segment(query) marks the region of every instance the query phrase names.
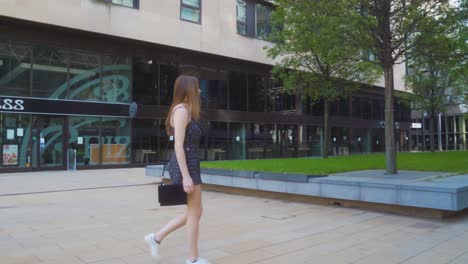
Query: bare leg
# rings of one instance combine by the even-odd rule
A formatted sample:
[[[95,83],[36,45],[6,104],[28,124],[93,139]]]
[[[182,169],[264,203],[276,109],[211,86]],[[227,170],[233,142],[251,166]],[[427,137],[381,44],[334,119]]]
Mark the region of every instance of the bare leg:
[[[187,220],[187,212],[183,213],[185,214],[176,217],[170,221],[162,228],[156,233],[155,234],[155,238],[158,242],[162,242],[162,240],[171,233],[176,230],[185,225]]]
[[[198,257],[198,248],[199,228],[199,224],[202,212],[202,202],[201,187],[200,185],[196,185],[193,192],[188,195],[187,214],[187,224],[189,255],[189,260],[192,261],[196,260]]]

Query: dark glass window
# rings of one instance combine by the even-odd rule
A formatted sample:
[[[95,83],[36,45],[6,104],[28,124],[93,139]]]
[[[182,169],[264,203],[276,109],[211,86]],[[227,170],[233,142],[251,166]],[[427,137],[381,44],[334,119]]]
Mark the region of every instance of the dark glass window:
[[[12,44],[7,42],[0,42],[0,95],[29,96],[31,95],[31,74],[32,62],[31,64],[32,56],[32,47],[23,45]]]
[[[361,103],[362,117],[364,119],[370,119],[371,117],[371,104],[369,99],[365,98],[364,99]]]
[[[150,163],[155,162],[158,160],[166,160],[164,159],[159,159],[158,154],[160,155],[162,151],[166,148],[166,145],[162,146],[160,151],[158,151],[159,138],[161,136],[159,132],[160,120],[156,119],[132,119],[132,149],[133,157],[132,162],[139,163]]]
[[[61,99],[66,98],[67,94],[68,76],[69,72],[67,51],[60,49],[45,47],[34,47],[33,55],[34,53],[33,75],[33,79],[32,88],[33,86],[32,96],[43,98]]]
[[[159,79],[160,91],[160,96],[161,100],[160,104],[163,105],[167,105],[165,106],[171,105],[173,96],[173,88],[175,81],[179,74],[177,66],[160,64],[160,69]]]
[[[244,123],[238,123],[230,122],[229,125],[229,131],[230,139],[229,144],[228,159],[233,160],[242,160],[246,159],[246,137],[247,129],[248,125]]]
[[[134,8],[139,8],[139,0],[111,0],[112,3],[115,4],[124,6]],[[108,1],[110,0],[106,0],[104,1]]]
[[[229,77],[229,110],[246,111],[247,109],[247,78],[246,74],[238,72],[232,72]]]
[[[209,129],[208,136],[207,156],[207,160],[220,160],[227,159],[227,153],[230,140],[228,134],[228,122],[208,122]]]
[[[140,104],[157,104],[157,83],[158,69],[158,65],[150,59],[146,58],[135,58],[133,65],[133,100]]]
[[[182,20],[188,21],[196,23],[201,23],[201,0],[181,0],[181,11],[180,15]]]
[[[361,108],[361,99],[359,98],[353,97],[352,100],[352,116],[355,118],[361,118],[362,109]]]
[[[296,113],[296,98],[295,94],[290,94],[283,91],[283,88],[280,82],[270,78],[269,87],[267,93],[267,111],[272,111],[286,113],[284,114],[291,113]]]
[[[312,115],[317,116],[323,116],[324,114],[324,104],[323,100],[319,100],[312,103]]]
[[[448,116],[447,119],[447,123],[448,131],[446,131],[451,133],[454,132],[454,125],[453,120],[454,122],[454,117],[452,116]]]
[[[460,129],[460,125],[459,118],[461,117],[457,116],[454,116],[455,120],[455,131],[458,132],[456,133],[461,132]]]
[[[245,0],[237,0],[237,7],[236,11],[237,21],[237,31],[239,34],[246,35],[247,33],[247,9]]]
[[[200,88],[202,92],[201,99],[202,97],[202,105],[205,105],[209,109],[222,109],[227,110],[227,80],[200,80]]]
[[[377,120],[383,120],[384,118],[384,101],[375,99],[376,100],[372,100],[372,119]]]
[[[248,75],[248,111],[257,112],[264,112],[265,110],[265,89],[267,82],[267,78],[263,76],[257,75]]]
[[[255,34],[257,38],[265,39],[271,32],[271,24],[270,20],[271,12],[271,7],[264,5],[260,4],[256,4],[255,8],[256,34]]]

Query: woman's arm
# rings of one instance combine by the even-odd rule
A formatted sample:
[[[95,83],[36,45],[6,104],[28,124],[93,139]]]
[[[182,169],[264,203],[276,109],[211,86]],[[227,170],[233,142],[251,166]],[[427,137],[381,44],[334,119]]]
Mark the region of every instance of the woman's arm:
[[[187,166],[186,157],[184,149],[184,144],[185,134],[186,128],[189,122],[188,113],[184,107],[181,107],[174,110],[173,114],[174,136],[175,139],[174,148],[178,164],[183,177],[184,185],[184,189],[190,193],[193,187],[193,182],[188,170]]]

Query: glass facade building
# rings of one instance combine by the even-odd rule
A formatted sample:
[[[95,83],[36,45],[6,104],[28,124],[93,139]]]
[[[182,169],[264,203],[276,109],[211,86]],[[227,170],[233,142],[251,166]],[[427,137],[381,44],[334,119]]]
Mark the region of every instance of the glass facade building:
[[[312,157],[321,155],[323,138],[322,127],[323,103],[314,101],[298,93],[290,94],[282,92],[280,84],[270,76],[271,66],[198,52],[87,33],[85,39],[80,32],[48,29],[50,37],[44,37],[35,26],[11,27],[0,38],[0,142],[3,158],[0,163],[0,171],[14,171],[42,169],[65,169],[69,150],[76,150],[78,169],[123,166],[139,166],[164,163],[173,152],[173,147],[166,134],[164,125],[167,112],[172,99],[174,81],[181,74],[191,74],[199,77],[201,90],[203,135],[199,156],[202,160],[255,159],[290,157]],[[330,155],[346,155],[384,151],[384,129],[378,125],[384,118],[383,88],[368,86],[351,97],[332,103],[331,121]],[[396,99],[395,116],[400,125],[396,135],[400,151],[409,150],[408,143],[410,115],[409,107]],[[139,106],[136,116],[132,117],[128,109],[133,101]],[[268,32],[268,26],[258,23],[258,31]],[[241,18],[244,11],[237,9]],[[258,13],[265,12],[259,7]]]

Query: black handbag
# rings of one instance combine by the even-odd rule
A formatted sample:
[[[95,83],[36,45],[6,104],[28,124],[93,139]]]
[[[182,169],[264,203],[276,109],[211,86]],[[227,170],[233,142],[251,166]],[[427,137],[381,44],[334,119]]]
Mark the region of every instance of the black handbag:
[[[161,183],[158,187],[158,201],[161,207],[162,206],[167,206],[182,205],[187,204],[187,196],[186,192],[185,192],[182,184],[167,184]],[[162,177],[164,177],[164,173],[166,165],[165,163],[162,170],[161,178]],[[169,142],[169,140],[167,145],[168,147]],[[168,149],[166,146],[166,150]]]
[[[182,205],[187,204],[187,196],[186,192],[185,192],[182,184],[169,184],[167,185],[162,183],[158,187],[158,199],[160,206],[167,206]]]

